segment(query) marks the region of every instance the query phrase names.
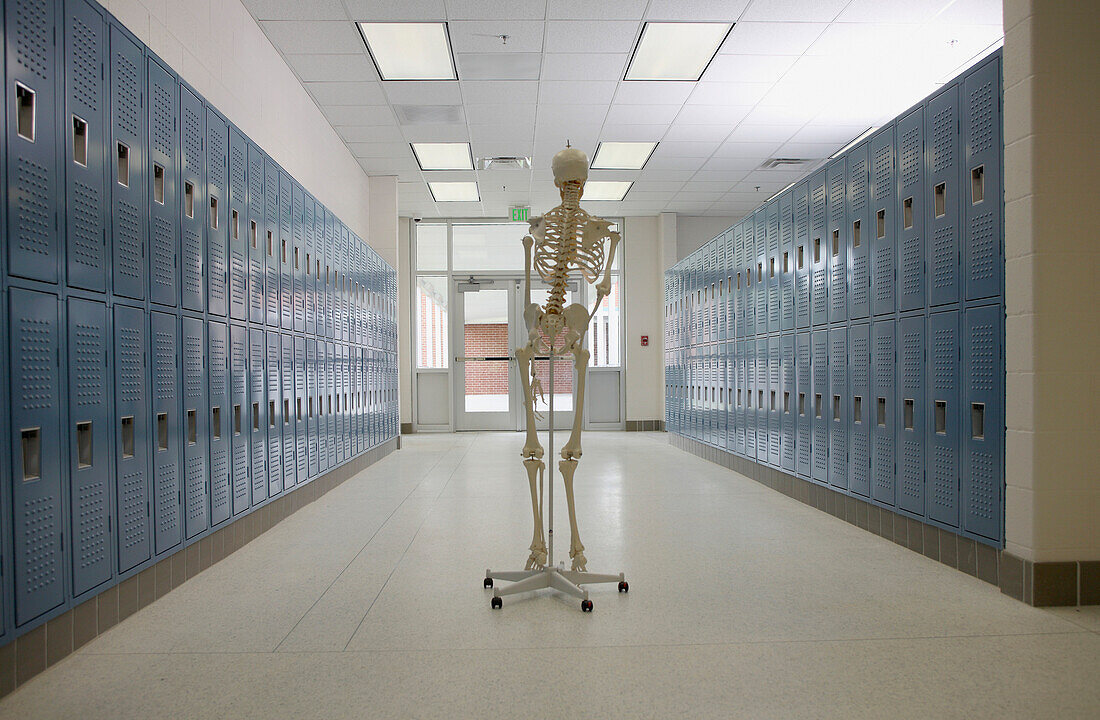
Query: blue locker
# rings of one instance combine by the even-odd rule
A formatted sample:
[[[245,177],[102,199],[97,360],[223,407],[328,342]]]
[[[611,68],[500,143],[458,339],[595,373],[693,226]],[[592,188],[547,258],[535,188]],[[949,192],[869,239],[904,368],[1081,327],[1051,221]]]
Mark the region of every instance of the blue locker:
[[[826,246],[829,284],[828,293],[829,304],[828,319],[830,323],[845,322],[848,314],[848,291],[849,273],[848,248],[849,240],[846,225],[846,215],[845,188],[846,156],[829,162],[826,168],[827,234]],[[856,291],[853,287],[853,299]]]
[[[898,174],[895,203],[897,238],[898,307],[903,312],[924,308],[926,304],[924,264],[924,209],[925,205],[924,158],[924,107],[922,104],[897,121],[896,133]]]
[[[179,544],[182,539],[181,505],[182,491],[180,472],[180,443],[182,435],[180,428],[180,340],[179,317],[161,312],[153,312],[149,314],[153,400],[153,431],[151,440],[153,460],[153,503],[155,551],[158,555]]]
[[[325,337],[332,340],[335,336],[336,319],[335,288],[335,279],[334,272],[337,260],[336,251],[336,234],[335,217],[327,208],[324,215],[325,237],[325,271],[324,299]]]
[[[316,316],[315,293],[316,273],[315,268],[316,249],[314,240],[315,208],[316,203],[310,195],[303,190],[302,232],[304,257],[303,294],[304,331],[312,336],[316,331]]]
[[[209,527],[210,490],[208,481],[209,473],[209,438],[210,426],[208,419],[209,408],[206,359],[206,335],[204,322],[201,318],[183,317],[182,321],[183,331],[183,431],[185,532],[188,539],[194,537]]]
[[[735,394],[735,451],[742,456],[747,456],[747,438],[746,397],[748,392],[746,355],[745,340],[738,340],[735,346],[736,383]]]
[[[925,136],[928,140],[925,189],[927,205],[924,214],[927,229],[926,250],[929,265],[928,282],[928,302],[931,307],[959,302],[960,296],[960,249],[959,244],[961,201],[962,195],[960,187],[962,158],[960,145],[958,101],[959,87],[953,82],[927,101]]]
[[[777,468],[782,465],[782,403],[784,388],[782,381],[782,372],[780,342],[779,336],[769,336],[767,347],[768,386],[765,399],[768,421],[768,435],[769,441],[767,463]]]
[[[279,243],[278,248],[280,255],[279,272],[280,270],[279,293],[280,327],[287,331],[292,330],[294,325],[293,308],[293,267],[295,243],[292,233],[293,199],[292,181],[288,173],[280,170],[279,181]]]
[[[251,427],[249,440],[251,473],[251,503],[254,507],[268,498],[268,463],[267,450],[268,416],[267,379],[265,373],[266,347],[263,329],[250,328],[248,332],[249,353],[248,368]]]
[[[733,263],[734,285],[733,291],[734,297],[734,335],[738,338],[745,338],[746,310],[745,304],[747,276],[744,249],[743,222],[733,226]]]
[[[755,258],[754,263],[756,284],[755,289],[756,311],[756,320],[755,331],[757,335],[765,335],[768,331],[768,306],[769,306],[767,269],[768,263],[768,237],[767,208],[760,208],[751,216],[754,223]]]
[[[770,377],[768,339],[764,337],[758,337],[756,343],[756,397],[757,461],[763,464],[768,464],[770,451],[771,440],[768,399],[769,395]]]
[[[9,293],[9,351],[11,388],[10,436],[15,573],[15,623],[20,626],[65,601],[63,526],[64,519],[62,473],[60,374],[59,366],[61,341],[58,298],[54,295],[12,288]]]
[[[229,130],[228,179],[229,205],[229,313],[234,320],[249,320],[249,279],[251,258],[248,239],[249,212],[248,151],[247,141],[237,128],[230,126]]]
[[[784,331],[794,330],[795,324],[793,248],[793,219],[792,210],[793,194],[788,192],[783,194],[778,200],[779,210],[779,234],[780,242],[778,268],[779,280],[780,329]]]
[[[339,312],[337,318],[340,324],[339,331],[339,339],[347,343],[351,339],[349,327],[350,320],[349,289],[348,281],[349,277],[347,260],[350,256],[349,232],[346,226],[336,219],[338,233],[337,238],[338,245],[340,249],[337,256],[339,269],[337,279],[337,287]]]
[[[295,418],[294,429],[296,468],[296,485],[304,484],[310,475],[309,468],[307,411],[308,401],[306,376],[307,372],[306,338],[297,335],[293,338],[294,354],[294,376]]]
[[[327,394],[326,413],[326,445],[328,456],[328,467],[333,469],[337,464],[337,452],[336,417],[338,410],[336,403],[337,396],[336,373],[337,369],[336,346],[333,342],[327,342],[326,347],[325,363],[326,369],[326,390]]]
[[[851,396],[848,453],[849,475],[849,488],[852,492],[865,497],[870,495],[871,460],[870,445],[870,431],[872,406],[870,388],[870,326],[864,322],[852,324],[849,329],[849,346],[848,357],[850,365],[849,379]]]
[[[318,474],[324,474],[330,467],[328,433],[328,426],[330,414],[331,398],[328,389],[328,346],[324,340],[317,340],[316,384],[317,398],[317,415],[318,425],[316,434],[318,446]],[[326,410],[326,400],[330,404]]]
[[[812,465],[811,478],[819,482],[827,484],[829,471],[828,456],[829,447],[828,442],[830,417],[829,412],[829,388],[828,363],[829,345],[828,330],[815,330],[811,336],[812,353],[811,364],[813,400],[812,405],[813,410],[812,425],[813,429],[812,448]]]
[[[898,323],[899,339],[898,395],[896,403],[898,485],[897,502],[899,508],[921,516],[925,515],[925,429],[924,418],[925,318],[920,316],[902,318]]]
[[[957,528],[959,521],[961,407],[959,367],[960,358],[959,315],[955,310],[928,315],[928,385],[926,434],[927,442],[927,508],[929,519]]]
[[[757,381],[757,363],[756,340],[745,340],[744,346],[745,380],[745,413],[744,417],[745,431],[745,454],[748,459],[756,460],[758,452],[757,416],[756,409]]]
[[[897,242],[895,209],[897,180],[895,165],[894,125],[892,123],[877,132],[870,140],[870,155],[872,174],[872,195],[870,238],[872,246],[872,315],[892,314],[896,309],[896,246]]]
[[[796,461],[795,472],[800,476],[808,478],[811,476],[813,399],[811,377],[811,335],[806,332],[799,332],[795,337],[795,357],[796,395],[794,400],[796,417]]]
[[[118,521],[117,525],[118,571],[124,573],[150,557],[152,550],[150,507],[149,459],[152,442],[147,422],[150,383],[147,364],[147,334],[145,314],[142,309],[115,304],[113,325],[115,386],[115,462]]]
[[[895,384],[896,361],[895,340],[895,325],[893,319],[885,319],[872,323],[872,385],[873,413],[871,470],[872,474],[872,497],[877,501],[891,505],[895,503],[895,488],[896,462],[895,449],[896,435],[893,403],[896,397]]]
[[[321,300],[319,295],[322,287],[323,249],[323,210],[320,204],[310,197],[306,202],[307,242],[313,259],[307,279],[306,332],[317,335],[322,335],[320,331],[323,326],[323,310],[320,304]],[[319,317],[322,323],[317,323]]]
[[[319,439],[319,428],[322,415],[322,409],[318,370],[318,347],[316,339],[309,336],[306,340],[307,406],[306,414],[307,450],[309,467],[308,478],[312,479],[320,473],[320,465],[321,445]]]
[[[148,146],[151,165],[147,195],[149,238],[149,295],[152,302],[171,307],[178,307],[180,299],[179,239],[180,213],[178,193],[179,161],[179,84],[177,78],[149,56],[147,62],[149,95],[148,118]]]
[[[811,289],[809,239],[809,182],[801,182],[793,188],[793,226],[794,234],[792,250],[792,261],[794,276],[794,305],[795,327],[802,329],[810,327]]]
[[[64,155],[66,196],[65,200],[67,281],[68,286],[105,293],[107,260],[106,155],[107,139],[106,108],[107,88],[104,70],[108,43],[106,26],[100,8],[83,0],[69,0],[65,5],[65,111],[61,117],[72,119],[70,127],[60,128],[65,136]]]
[[[736,448],[735,429],[734,403],[737,372],[736,367],[735,342],[731,341],[722,345],[722,365],[723,403],[721,421],[721,446],[729,452],[734,452]]]
[[[827,323],[829,316],[828,292],[829,288],[829,259],[827,231],[826,198],[826,173],[822,169],[809,178],[809,253],[811,293],[811,321],[813,325]]]
[[[350,348],[346,345],[337,347],[339,358],[339,372],[340,385],[338,389],[340,396],[340,413],[339,417],[340,427],[338,457],[341,462],[351,457],[350,441],[351,424],[349,407],[350,365]]]
[[[110,465],[111,445],[109,349],[113,343],[108,323],[108,311],[104,303],[70,297],[67,311],[69,396],[68,401],[70,503],[72,575],[73,596],[77,596],[110,579],[112,574],[111,502],[112,478]]]
[[[294,391],[294,337],[284,333],[281,337],[281,353],[280,362],[282,393],[281,417],[282,443],[282,488],[286,490],[294,487],[296,483],[297,459],[296,461],[295,421],[296,399]]]
[[[205,121],[206,110],[201,99],[185,86],[180,84],[180,151],[181,193],[180,197],[181,251],[182,278],[181,283],[182,307],[189,310],[205,311],[206,287],[204,280],[207,270],[205,265],[206,259],[205,234],[210,215],[207,205],[205,141],[206,137]]]
[[[781,347],[780,352],[782,393],[780,398],[781,418],[781,468],[793,474],[796,470],[796,427],[797,423],[796,404],[795,335],[783,335],[780,341]]]
[[[280,187],[280,168],[269,156],[265,162],[265,200],[263,214],[264,231],[261,241],[265,255],[265,287],[264,294],[265,320],[268,327],[280,327],[280,284],[281,268],[279,215]]]
[[[283,485],[283,413],[282,378],[280,366],[281,344],[281,336],[276,331],[267,331],[266,336],[267,415],[268,425],[267,437],[268,461],[267,471],[268,477],[268,497],[273,497],[281,493]]]
[[[208,349],[210,424],[209,446],[210,468],[210,525],[215,526],[229,518],[232,513],[232,488],[231,461],[232,415],[231,408],[228,328],[224,323],[211,321],[208,327]]]
[[[11,111],[7,124],[7,178],[8,226],[5,240],[9,274],[50,283],[58,283],[61,257],[58,217],[60,195],[58,159],[58,96],[60,69],[54,48],[57,42],[58,4],[39,0],[9,0],[6,5],[7,52],[7,84]]]
[[[756,317],[756,285],[759,280],[756,269],[755,226],[754,219],[750,215],[742,222],[742,231],[744,244],[743,255],[743,260],[745,276],[744,308],[744,338],[755,337],[757,324]]]
[[[1001,538],[1003,526],[1004,448],[1005,437],[1003,332],[1004,310],[1000,305],[967,308],[965,317],[963,366],[965,370],[962,434],[965,451],[961,471],[961,491],[964,530],[998,542]]]
[[[966,282],[966,299],[970,301],[1002,295],[1004,256],[1002,223],[1003,197],[1001,170],[1002,155],[1001,78],[999,54],[969,72],[963,82],[964,103],[962,136],[965,152],[962,183],[965,230],[963,265]]]
[[[292,310],[293,320],[293,330],[300,333],[306,330],[305,288],[306,276],[308,272],[307,256],[308,251],[305,236],[305,200],[302,187],[294,181],[292,192],[292,232],[293,254]]]
[[[246,226],[240,230],[246,235],[248,264],[248,320],[255,324],[263,324],[265,320],[266,299],[265,256],[267,252],[264,235],[265,201],[265,158],[261,150],[249,141],[247,147],[248,216]]]
[[[229,131],[227,122],[209,106],[206,110],[206,177],[209,200],[206,233],[206,249],[207,309],[210,315],[225,316],[228,312],[228,241],[230,227],[229,194]]]
[[[112,284],[114,294],[140,300],[145,298],[147,223],[145,199],[147,169],[145,134],[145,73],[142,47],[123,29],[114,23],[110,25],[111,59],[111,142],[108,149],[108,184],[112,190]]]
[[[764,269],[766,279],[767,295],[767,332],[772,333],[779,332],[781,323],[781,307],[780,300],[783,269],[781,263],[780,244],[780,201],[776,200],[769,203],[765,209],[766,217],[766,265]]]
[[[871,213],[870,146],[865,141],[847,154],[847,217],[841,227],[847,235],[849,274],[849,301],[848,316],[853,319],[869,317],[871,309],[871,266],[872,226]]]
[[[235,324],[230,326],[230,375],[232,452],[231,456],[232,468],[232,515],[239,515],[251,506],[251,456],[250,439],[252,435],[253,411],[249,401],[250,389],[249,369],[250,353],[250,340],[248,327]]]
[[[847,430],[849,421],[848,410],[848,336],[846,327],[836,327],[829,330],[829,395],[826,401],[830,420],[829,435],[829,465],[828,476],[831,486],[848,489],[848,445]]]

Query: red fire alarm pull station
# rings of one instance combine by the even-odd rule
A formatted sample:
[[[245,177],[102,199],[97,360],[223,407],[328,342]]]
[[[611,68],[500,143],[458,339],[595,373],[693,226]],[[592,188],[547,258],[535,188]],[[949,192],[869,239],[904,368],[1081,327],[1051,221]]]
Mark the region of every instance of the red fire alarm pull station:
[[[649,339],[647,335],[642,335],[641,338],[641,346],[643,347],[647,347],[649,343]]]

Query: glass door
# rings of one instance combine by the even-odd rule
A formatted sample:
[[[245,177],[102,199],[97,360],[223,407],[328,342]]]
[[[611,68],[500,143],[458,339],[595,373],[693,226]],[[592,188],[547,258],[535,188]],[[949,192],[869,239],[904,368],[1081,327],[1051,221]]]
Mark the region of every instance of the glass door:
[[[466,280],[455,280],[454,367],[455,430],[515,430],[517,419],[518,376],[515,370],[513,330],[515,316],[514,281],[471,277]]]

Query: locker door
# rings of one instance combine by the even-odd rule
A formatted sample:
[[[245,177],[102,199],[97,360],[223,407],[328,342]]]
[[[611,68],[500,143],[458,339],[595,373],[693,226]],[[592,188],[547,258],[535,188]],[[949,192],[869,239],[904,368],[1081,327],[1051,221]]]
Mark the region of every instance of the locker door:
[[[811,335],[806,332],[799,332],[795,338],[796,387],[795,410],[797,414],[796,461],[796,473],[805,478],[811,477],[813,397],[811,377]]]
[[[337,465],[336,434],[336,416],[338,409],[336,402],[336,352],[334,343],[328,342],[326,346],[326,391],[327,395],[326,410],[326,443],[328,455],[328,467],[333,468]]]
[[[349,278],[349,269],[348,260],[350,256],[349,237],[348,228],[336,220],[338,232],[337,239],[339,250],[337,255],[339,271],[337,281],[338,304],[339,310],[337,317],[339,324],[339,339],[345,342],[350,340],[349,320],[350,321],[348,284]]]
[[[305,333],[312,335],[316,333],[316,299],[315,295],[317,271],[314,269],[317,264],[316,256],[317,248],[315,240],[315,202],[311,196],[303,191],[303,229],[305,261],[304,266],[304,301]]]
[[[66,195],[65,201],[67,282],[69,286],[105,293],[107,260],[106,157],[107,138],[106,109],[107,88],[104,67],[107,50],[107,28],[99,8],[83,0],[71,0],[65,4],[65,95],[66,109],[59,129],[65,136],[64,156]]]
[[[756,343],[756,382],[754,404],[756,416],[756,425],[757,461],[762,464],[767,464],[768,460],[770,441],[768,404],[769,384],[768,341],[766,337],[758,337]]]
[[[267,331],[266,336],[267,414],[268,425],[267,432],[268,456],[268,497],[274,497],[282,491],[283,475],[283,467],[282,463],[283,445],[282,439],[284,422],[283,413],[282,379],[280,366],[281,338],[277,332]]]
[[[58,4],[36,0],[8,0],[7,5],[6,27],[8,31],[7,79],[8,107],[12,109],[7,124],[7,159],[8,227],[5,242],[8,252],[8,272],[12,275],[53,283],[58,283],[61,252],[58,230],[59,171],[56,151],[58,140],[58,57],[55,51]]]
[[[343,368],[344,372],[343,401],[341,407],[344,413],[345,419],[344,444],[344,453],[345,459],[350,459],[354,454],[352,443],[353,437],[353,391],[351,355],[351,347],[344,345],[343,350]]]
[[[153,449],[153,499],[155,551],[158,555],[179,544],[182,538],[181,508],[180,449],[181,434],[180,423],[180,333],[178,316],[153,311],[150,315],[150,334],[153,399],[153,431],[151,441]]]
[[[252,143],[247,142],[247,155],[248,212],[246,223],[241,229],[247,244],[248,270],[248,320],[253,323],[263,324],[265,320],[266,297],[265,293],[266,241],[264,237],[265,196],[265,159],[261,150]]]
[[[279,242],[277,250],[280,259],[279,268],[280,275],[279,290],[280,328],[288,331],[293,329],[293,267],[295,243],[292,233],[293,199],[292,182],[290,176],[284,171],[280,171],[279,180]]]
[[[736,446],[735,433],[734,403],[736,379],[735,345],[733,341],[723,344],[722,369],[723,397],[722,420],[722,439],[721,446],[729,452],[734,452]]]
[[[209,527],[210,488],[208,483],[209,469],[209,428],[208,415],[210,404],[207,395],[206,341],[204,324],[201,319],[186,317],[182,319],[183,329],[183,399],[184,419],[183,432],[185,504],[186,520],[185,525],[187,538],[192,538]]]
[[[229,364],[229,340],[227,326],[221,322],[209,322],[209,354],[210,434],[210,484],[211,526],[218,525],[232,515],[231,463],[232,414],[231,407]]]
[[[849,242],[854,243],[855,237],[849,239],[846,223],[845,181],[846,158],[851,157],[851,162],[856,162],[856,157],[846,156],[830,162],[826,169],[827,234],[825,251],[828,256],[828,292],[829,300],[828,321],[832,323],[845,322],[848,312],[849,252]],[[853,300],[857,297],[855,284],[853,284],[852,296]],[[858,251],[863,249],[862,244],[857,248],[851,248]]]
[[[841,226],[847,242],[849,257],[849,306],[848,313],[850,318],[866,318],[870,314],[872,230],[869,143],[862,143],[847,155],[847,216]]]
[[[296,483],[297,460],[295,456],[296,444],[294,435],[296,402],[294,390],[294,338],[284,333],[281,337],[281,368],[282,402],[281,410],[282,426],[282,488],[287,489],[293,488]]]
[[[792,330],[795,325],[793,248],[793,218],[792,213],[793,193],[784,193],[779,200],[779,232],[780,242],[778,267],[777,272],[780,278],[780,306],[781,310],[780,329],[786,331]]]
[[[770,240],[768,236],[767,209],[762,207],[753,214],[755,246],[755,268],[756,290],[755,294],[756,302],[756,333],[763,336],[768,332],[769,306],[768,259],[768,247]]]
[[[780,342],[779,337],[773,336],[768,338],[768,388],[765,394],[765,402],[767,406],[769,446],[768,451],[768,463],[777,469],[782,463],[782,402],[784,387],[782,383],[782,372]]]
[[[111,474],[110,470],[111,436],[109,381],[110,367],[108,359],[112,339],[108,324],[107,309],[105,303],[69,298],[67,312],[69,397],[68,402],[70,502],[73,595],[77,596],[110,579],[112,572],[111,549]]]
[[[206,108],[206,154],[207,188],[209,199],[206,223],[207,307],[210,315],[225,316],[228,311],[228,236],[230,228],[229,193],[229,132],[227,123],[211,108]]]
[[[828,409],[829,427],[829,465],[828,476],[830,484],[836,487],[847,489],[849,472],[847,455],[848,447],[847,429],[849,421],[848,408],[848,336],[846,328],[840,327],[829,330],[829,394],[825,402]]]
[[[179,114],[179,86],[177,78],[149,56],[147,60],[149,95],[148,120],[149,158],[147,200],[149,223],[149,294],[152,302],[171,307],[178,307],[180,298],[179,263],[179,228],[180,218],[178,194],[179,158],[178,118]]]
[[[812,426],[813,430],[812,447],[812,468],[811,475],[814,480],[823,483],[828,483],[828,438],[830,417],[828,413],[829,394],[828,353],[829,347],[827,330],[818,330],[813,332],[811,337],[812,351],[811,365],[813,398],[811,403],[813,409]]]
[[[741,338],[745,337],[746,313],[745,301],[746,297],[746,272],[747,266],[744,259],[744,232],[743,223],[733,227],[734,255],[733,265],[734,281],[734,331],[736,337]],[[683,313],[682,303],[678,308],[678,315]]]
[[[186,309],[201,311],[205,309],[206,288],[204,284],[206,251],[204,238],[209,216],[207,205],[205,139],[205,109],[201,99],[181,84],[180,91],[181,119],[180,123],[181,141],[181,210],[179,214],[181,226],[182,306]]]
[[[248,177],[248,147],[244,136],[234,127],[229,127],[228,180],[229,200],[230,206],[228,227],[229,233],[229,315],[236,320],[249,320],[249,297],[250,251],[248,243],[249,226]]]
[[[796,470],[796,396],[795,337],[791,335],[784,335],[781,339],[781,380],[782,390],[779,401],[781,416],[781,468],[793,474]]]
[[[962,470],[963,529],[993,540],[1001,540],[1004,476],[1004,361],[1002,352],[1004,311],[1000,305],[968,308],[965,314],[964,352],[963,363],[966,375],[964,386],[966,395],[963,410],[963,440],[965,449]]]
[[[896,396],[895,387],[896,356],[895,347],[895,328],[892,318],[873,323],[872,329],[872,434],[872,498],[891,505],[895,504],[895,442],[896,436],[893,404]]]
[[[872,421],[872,408],[870,388],[870,326],[866,323],[856,323],[851,325],[849,332],[849,353],[851,409],[848,452],[849,458],[849,487],[854,493],[866,497],[870,495],[870,476],[871,470],[870,447],[870,428]]]
[[[764,270],[768,297],[767,302],[768,311],[767,320],[767,330],[770,334],[779,331],[781,323],[780,287],[782,275],[782,269],[780,251],[781,240],[780,235],[779,200],[774,200],[766,207],[766,257]]]
[[[897,121],[897,193],[895,197],[898,239],[898,304],[901,311],[916,310],[925,307],[924,248],[924,209],[925,205],[924,182],[924,107],[920,106]]]
[[[146,163],[144,116],[145,73],[142,48],[119,26],[111,24],[111,119],[112,141],[108,148],[108,183],[112,190],[112,278],[114,294],[140,300],[145,298],[147,227],[145,207]]]
[[[811,257],[809,242],[809,186],[806,181],[795,186],[793,193],[793,224],[794,230],[792,263],[794,271],[795,326],[800,329],[808,328],[810,324],[810,261]]]
[[[303,190],[298,183],[294,181],[292,192],[292,304],[293,330],[300,333],[306,331],[305,298],[305,278],[307,271],[306,259],[307,253],[305,238],[305,218]]]
[[[344,459],[343,435],[344,431],[344,414],[342,402],[343,368],[342,345],[336,344],[332,346],[332,360],[333,375],[332,379],[334,400],[334,414],[333,418],[334,426],[333,435],[335,459],[336,464],[342,463]]]
[[[960,298],[960,253],[959,242],[961,202],[962,194],[960,184],[962,153],[960,146],[958,100],[959,88],[957,84],[949,84],[929,100],[927,106],[925,135],[928,139],[925,192],[926,207],[924,215],[927,225],[926,252],[929,260],[928,293],[929,305],[936,306],[958,302]]]
[[[280,323],[280,285],[281,263],[280,232],[280,170],[275,161],[268,157],[265,163],[265,201],[263,213],[264,231],[261,238],[265,260],[265,288],[264,303],[266,324],[270,327],[278,327]]]
[[[746,387],[745,388],[745,453],[747,458],[755,461],[757,457],[757,446],[758,442],[756,417],[757,369],[756,340],[745,340],[744,347]]]
[[[308,478],[312,479],[317,476],[320,471],[320,460],[319,423],[321,416],[321,410],[318,371],[318,352],[316,339],[311,337],[306,339],[307,405],[306,415],[307,429],[307,451],[309,466]]]
[[[267,449],[268,415],[267,380],[265,373],[266,345],[263,331],[259,329],[248,329],[249,361],[248,367],[250,412],[249,416],[251,424],[249,445],[251,456],[251,502],[254,507],[268,498],[268,466]]]
[[[249,400],[250,389],[249,372],[250,346],[248,328],[235,324],[230,327],[230,382],[231,404],[230,418],[232,438],[232,514],[237,515],[250,508],[251,488],[251,454],[250,443],[252,419],[252,412]]]
[[[307,414],[308,402],[306,376],[307,369],[306,346],[306,339],[299,336],[293,338],[294,354],[294,362],[295,420],[294,429],[296,468],[296,484],[305,484],[309,475],[309,465],[307,425]]]
[[[737,386],[735,390],[735,448],[737,453],[743,456],[747,456],[747,427],[746,406],[748,390],[746,355],[746,344],[743,340],[736,343]]]
[[[961,415],[959,365],[960,357],[959,334],[959,317],[956,310],[931,314],[928,318],[928,363],[929,379],[926,403],[926,435],[928,442],[928,492],[927,497],[928,517],[955,528],[959,525],[960,457],[960,419]]]
[[[331,395],[329,389],[329,368],[330,362],[327,343],[320,339],[317,344],[317,382],[318,404],[318,422],[317,437],[319,458],[318,469],[319,473],[323,474],[331,467],[329,447],[329,423],[331,415]]]
[[[757,332],[756,309],[757,304],[756,295],[757,285],[760,279],[757,274],[756,265],[755,234],[755,223],[752,216],[748,216],[742,224],[742,229],[744,245],[743,258],[745,277],[745,292],[743,296],[745,308],[744,317],[744,337],[749,338],[754,336]]]
[[[829,253],[828,249],[826,205],[826,171],[819,171],[809,179],[809,243],[808,250],[810,269],[811,295],[811,321],[814,326],[828,322],[829,309],[828,298],[829,274]]]
[[[326,262],[325,285],[325,337],[332,340],[335,336],[336,320],[335,273],[337,259],[336,252],[336,221],[334,215],[326,208],[325,213],[325,258]]]
[[[1003,237],[1002,227],[1003,195],[1001,175],[1002,139],[1000,60],[998,55],[969,73],[963,82],[964,100],[962,134],[966,158],[962,177],[965,238],[963,245],[967,301],[1001,295],[1004,266]]]
[[[114,366],[116,375],[114,419],[115,427],[115,458],[118,517],[118,572],[125,572],[151,556],[149,457],[151,439],[147,423],[149,383],[146,359],[147,347],[146,319],[143,309],[117,305],[114,309]]]
[[[898,461],[898,507],[921,516],[925,515],[924,417],[925,320],[923,316],[902,318],[898,325],[899,362],[898,393],[896,409]]]
[[[16,625],[20,625],[61,604],[65,598],[61,443],[61,405],[57,391],[60,386],[60,346],[59,309],[57,296],[13,288],[9,295],[11,433],[12,485],[13,493]]]
[[[871,241],[873,247],[872,268],[872,314],[877,315],[892,313],[896,310],[896,222],[895,209],[897,180],[894,155],[894,126],[892,124],[877,132],[870,142],[872,173]]]

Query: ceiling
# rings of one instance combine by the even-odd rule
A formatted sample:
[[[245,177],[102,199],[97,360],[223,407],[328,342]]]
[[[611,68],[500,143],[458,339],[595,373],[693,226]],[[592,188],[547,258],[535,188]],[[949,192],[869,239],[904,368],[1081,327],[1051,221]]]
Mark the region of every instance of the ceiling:
[[[369,175],[397,175],[400,215],[431,217],[502,217],[512,205],[531,205],[536,212],[559,203],[549,161],[568,141],[592,156],[599,141],[660,141],[655,152],[641,171],[591,171],[590,179],[635,181],[623,202],[586,202],[590,211],[603,215],[646,215],[664,212],[738,217],[812,170],[869,127],[883,124],[998,45],[1003,37],[1001,0],[312,0],[242,0]],[[363,21],[446,21],[458,69],[459,81],[381,82],[354,22]],[[736,24],[699,82],[623,82],[630,55],[646,21],[731,21]],[[532,169],[421,172],[410,148],[410,142],[460,142],[471,141],[474,156],[532,156]],[[436,203],[428,191],[427,180],[477,180],[482,202]],[[451,106],[450,121],[408,124],[394,106]],[[805,166],[760,170],[766,160],[777,157],[807,159]]]

